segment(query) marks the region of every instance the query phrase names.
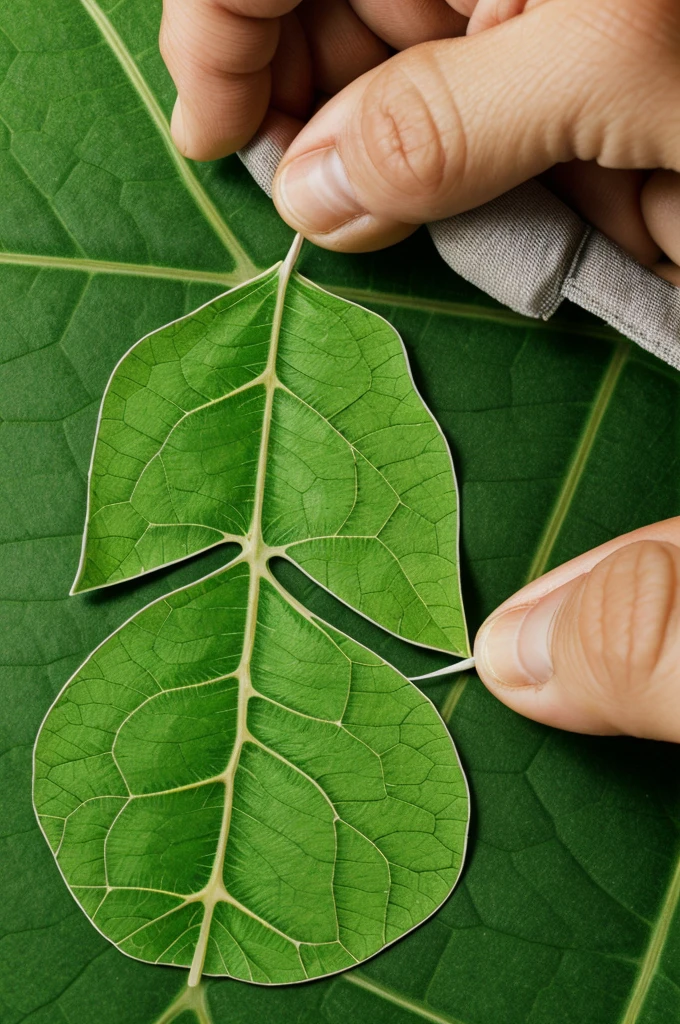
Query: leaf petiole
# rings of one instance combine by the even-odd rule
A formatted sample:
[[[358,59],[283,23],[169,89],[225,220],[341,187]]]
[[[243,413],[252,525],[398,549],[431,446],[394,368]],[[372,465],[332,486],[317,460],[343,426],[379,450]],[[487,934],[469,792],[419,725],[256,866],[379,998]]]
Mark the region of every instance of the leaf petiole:
[[[475,668],[475,657],[470,658],[460,661],[452,665],[447,666],[429,673],[413,677],[409,677],[411,682],[415,682],[440,677],[472,670]]]

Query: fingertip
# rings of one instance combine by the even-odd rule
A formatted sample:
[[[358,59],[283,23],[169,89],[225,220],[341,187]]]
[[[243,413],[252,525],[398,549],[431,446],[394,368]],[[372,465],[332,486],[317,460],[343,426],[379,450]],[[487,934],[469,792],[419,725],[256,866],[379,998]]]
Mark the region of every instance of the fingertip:
[[[495,696],[518,713],[556,728],[600,735],[626,734],[677,741],[680,737],[680,696],[677,667],[680,661],[680,549],[675,543],[648,534],[660,523],[634,541],[621,544],[583,572],[552,590],[536,592],[537,581],[514,596],[484,623],[475,642],[476,665],[482,681]]]
[[[184,116],[181,100],[178,95],[174,105],[170,124],[171,134],[176,147],[183,156],[188,156],[186,144],[186,132]]]
[[[366,253],[380,250],[401,242],[417,230],[417,226],[366,215],[365,217],[357,219],[337,230],[324,235],[306,237],[315,244],[331,251],[350,253]]]
[[[477,636],[474,650],[477,670],[484,684],[502,703],[523,716],[554,728],[592,734],[616,734],[620,730],[608,720],[599,707],[579,685],[574,686],[562,664],[557,671],[554,661],[553,638],[560,619],[572,617],[584,577],[576,577],[532,603],[505,605],[484,623]],[[516,597],[521,601],[522,592]]]
[[[642,189],[641,196],[641,208],[646,226],[652,237],[666,256],[677,265],[680,261],[680,174],[669,170],[656,170],[649,178]]]
[[[171,134],[178,149],[186,158],[197,161],[210,161],[229,156],[245,146],[257,132],[266,115],[270,93],[270,68],[247,75],[223,76],[210,92],[195,90],[188,99],[185,91],[179,93],[173,112],[171,122]]]
[[[366,214],[351,184],[343,161],[335,146],[328,146],[302,155],[284,164],[277,175],[274,184],[274,199],[280,213],[291,226],[308,235],[323,235],[337,230],[348,222]]]
[[[279,37],[278,19],[243,17],[232,12],[226,3],[197,0],[165,0],[159,42],[162,56],[177,88],[178,95],[171,121],[171,135],[180,152],[189,159],[207,161],[229,155],[244,145],[254,135],[266,112],[271,91],[271,60],[275,53]]]
[[[336,251],[355,252],[373,251],[400,241],[415,230],[415,226],[372,214],[363,207],[350,180],[342,158],[335,146],[328,146],[301,155],[291,160],[283,162],[274,180],[273,199],[280,214],[289,225],[319,246]]]

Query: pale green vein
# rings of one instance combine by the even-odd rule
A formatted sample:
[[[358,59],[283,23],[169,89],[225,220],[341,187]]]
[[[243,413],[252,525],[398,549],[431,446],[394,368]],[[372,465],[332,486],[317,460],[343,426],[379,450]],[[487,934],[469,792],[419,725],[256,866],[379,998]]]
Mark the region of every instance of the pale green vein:
[[[0,252],[0,264],[18,265],[49,269],[168,279],[191,283],[213,284],[229,288],[245,282],[250,275],[239,269],[232,272],[217,272],[74,257],[66,257],[14,252]],[[554,320],[549,323],[524,317],[509,310],[495,309],[475,304],[423,298],[395,293],[346,288],[332,283],[323,285],[326,290],[351,301],[358,301],[420,312],[495,323],[503,323],[510,326],[535,330],[553,329],[558,322]],[[572,333],[594,338],[617,336],[614,331],[603,324],[564,325]]]
[[[460,675],[452,685],[450,689],[447,697],[441,709],[441,716],[446,723],[448,723],[463,693],[468,682],[473,677],[468,673]]]
[[[568,471],[527,576],[527,582],[540,576],[546,568],[580,482],[600,428],[631,350],[631,346],[621,341],[616,347],[600,385]],[[672,921],[680,904],[680,858],[679,856],[645,952],[628,1002],[620,1024],[637,1024],[659,966]],[[462,695],[466,680],[461,678],[454,683],[442,710],[442,716],[447,722]]]
[[[543,532],[526,578],[527,583],[541,575],[546,569],[584,471],[605,414],[631,350],[630,343],[618,340],[587,418],[563,483]],[[442,717],[448,724],[471,676],[466,675],[455,680],[442,708]]]
[[[184,1013],[188,1011],[193,1013],[197,1019],[199,1024],[214,1024],[206,996],[206,986],[203,982],[194,987],[185,986],[160,1016],[152,1024],[170,1024]]]
[[[593,403],[561,488],[541,538],[527,575],[527,583],[546,572],[549,561],[582,477],[596,438],[624,367],[629,355],[631,346],[624,342],[619,342],[616,346]]]
[[[374,995],[387,1001],[433,1024],[462,1024],[461,1021],[444,1014],[432,1010],[428,1005],[421,1001],[406,997],[381,984],[369,979],[355,970],[341,975],[341,981],[354,985],[367,991]]]
[[[257,269],[229,227],[195,175],[190,166],[174,145],[168,123],[158,102],[138,68],[123,41],[95,0],[81,0],[82,4],[97,26],[145,106],[161,137],[182,181],[206,220],[233,257],[241,280],[256,275]]]
[[[603,323],[576,323],[561,321],[559,317],[554,317],[547,321],[526,317],[507,308],[496,308],[479,304],[433,299],[361,288],[350,288],[325,283],[325,288],[345,298],[363,305],[368,304],[385,305],[431,313],[456,316],[461,318],[478,320],[540,330],[548,330],[554,333],[556,327],[562,327],[572,335],[606,338],[608,340],[619,337],[616,331]]]
[[[40,269],[53,269],[77,272],[109,274],[177,280],[186,283],[206,283],[229,287],[243,283],[248,277],[240,272],[224,272],[194,271],[178,268],[82,258],[76,258],[8,252],[0,252],[0,264],[7,264],[34,267]]]
[[[620,1024],[637,1024],[645,1002],[658,969],[665,944],[672,921],[680,903],[680,856],[679,856],[657,919],[651,933],[650,940],[640,966],[631,995]]]

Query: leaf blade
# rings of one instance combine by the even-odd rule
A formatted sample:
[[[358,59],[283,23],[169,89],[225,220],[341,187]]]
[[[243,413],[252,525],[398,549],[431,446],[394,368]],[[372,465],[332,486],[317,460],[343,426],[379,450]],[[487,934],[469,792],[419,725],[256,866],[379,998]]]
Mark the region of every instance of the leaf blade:
[[[290,258],[286,267],[277,267],[138,342],[114,369],[103,399],[91,465],[86,532],[74,593],[136,576],[224,541],[245,540],[260,523],[267,550],[287,557],[341,599],[383,627],[416,643],[462,655],[469,654],[458,572],[458,496],[451,458],[443,435],[415,389],[401,339],[387,321],[294,275]],[[260,444],[266,445],[264,470],[261,500],[255,494],[256,462]],[[270,356],[276,385],[270,397],[266,384]]]
[[[249,695],[244,716],[242,672],[252,606],[250,568],[238,559],[231,565],[146,607],[104,641],[69,682],[47,716],[36,744],[34,799],[41,823],[69,887],[99,930],[130,955],[149,961],[190,967],[199,949],[200,970],[279,985],[346,968],[373,954],[430,915],[449,894],[462,865],[468,826],[468,792],[455,750],[439,716],[427,698],[383,660],[300,609],[273,579],[254,579],[263,592],[252,637]],[[424,849],[428,821],[439,823]]]

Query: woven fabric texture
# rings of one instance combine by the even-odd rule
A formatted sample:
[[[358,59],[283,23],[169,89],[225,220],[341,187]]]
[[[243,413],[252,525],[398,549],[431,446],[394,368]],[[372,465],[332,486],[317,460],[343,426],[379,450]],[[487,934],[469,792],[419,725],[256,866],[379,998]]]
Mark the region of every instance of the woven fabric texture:
[[[442,258],[455,272],[510,308],[530,317],[549,319],[564,297],[602,318],[624,335],[675,368],[680,369],[680,290],[654,275],[599,232],[586,225],[579,216],[536,181],[529,181],[479,208],[427,225],[435,245]],[[269,135],[260,135],[238,154],[258,185],[270,196],[273,177],[284,150],[278,140]]]

